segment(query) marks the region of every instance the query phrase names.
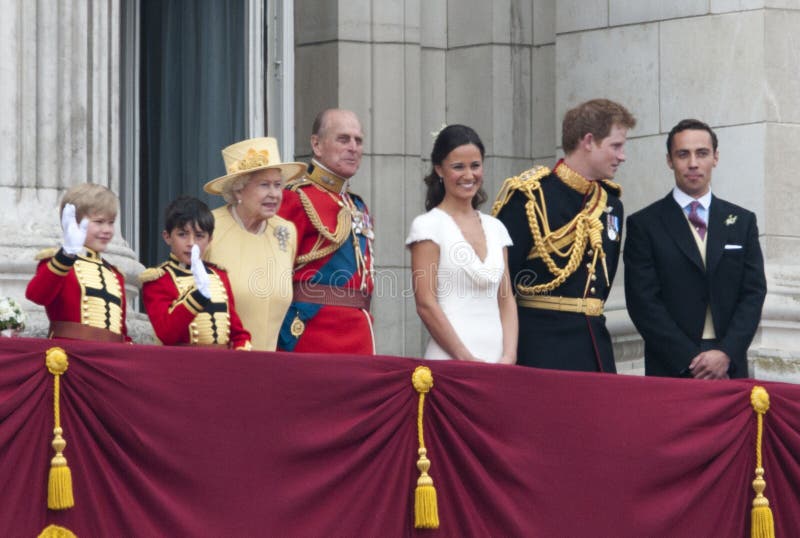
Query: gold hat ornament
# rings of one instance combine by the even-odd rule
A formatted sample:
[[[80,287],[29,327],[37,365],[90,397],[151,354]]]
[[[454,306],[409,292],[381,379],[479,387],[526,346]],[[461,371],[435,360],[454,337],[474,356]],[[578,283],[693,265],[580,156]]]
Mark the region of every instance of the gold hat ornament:
[[[231,145],[222,150],[222,154],[225,164],[227,175],[212,180],[204,185],[204,191],[210,194],[220,195],[228,183],[243,175],[266,169],[279,169],[285,182],[294,179],[305,173],[306,169],[306,164],[296,162],[282,163],[276,138],[270,137],[261,137],[244,140]]]

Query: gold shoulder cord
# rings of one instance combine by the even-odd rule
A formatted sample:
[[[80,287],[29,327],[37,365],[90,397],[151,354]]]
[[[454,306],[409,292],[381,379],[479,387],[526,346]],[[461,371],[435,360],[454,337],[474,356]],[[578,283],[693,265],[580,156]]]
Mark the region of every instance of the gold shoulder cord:
[[[295,270],[311,262],[326,257],[340,248],[350,235],[352,235],[355,261],[357,273],[361,275],[361,282],[360,289],[367,290],[368,280],[373,275],[372,260],[371,256],[369,264],[360,249],[360,242],[357,235],[362,233],[362,223],[363,217],[348,193],[343,191],[338,198],[329,189],[319,186],[313,181],[315,188],[321,188],[338,204],[340,208],[337,214],[337,223],[334,232],[330,231],[323,223],[316,209],[307,194],[298,187],[310,182],[304,179],[291,182],[286,186],[297,193],[304,210],[310,221],[319,234],[316,242],[308,253],[297,256],[295,262]],[[368,247],[371,253],[371,238],[367,237]],[[326,246],[322,247],[325,241],[329,242]]]
[[[311,223],[321,236],[330,243],[325,248],[319,248],[321,241],[317,242],[309,253],[297,256],[296,261],[296,265],[298,268],[308,263],[322,258],[337,250],[346,239],[352,228],[352,217],[349,211],[345,208],[341,207],[337,215],[337,222],[335,230],[332,234],[323,223],[317,211],[308,197],[303,191],[298,189],[297,192],[304,209]]]
[[[322,258],[336,251],[346,239],[352,228],[352,215],[342,206],[337,215],[337,224],[333,233],[324,225],[316,209],[310,199],[299,187],[310,183],[307,179],[302,178],[288,183],[287,188],[297,193],[305,212],[311,223],[321,236],[309,253],[296,256],[295,267],[299,268],[311,262]],[[321,247],[324,239],[330,243],[326,247]]]
[[[576,216],[563,226],[556,230],[551,230],[548,222],[546,203],[540,180],[551,172],[545,167],[536,167],[525,172],[519,176],[507,179],[493,207],[493,214],[497,214],[510,198],[514,191],[519,190],[528,198],[525,208],[533,240],[533,245],[527,259],[541,258],[554,278],[548,282],[531,286],[517,285],[517,292],[526,295],[534,295],[552,291],[558,287],[578,269],[583,257],[588,242],[594,252],[592,261],[588,269],[588,274],[584,295],[590,284],[598,258],[602,263],[607,284],[609,279],[602,243],[603,225],[599,218],[603,212],[607,201],[607,193],[598,182],[589,182],[587,202],[584,207]],[[553,255],[563,258],[569,258],[563,268],[558,266]]]

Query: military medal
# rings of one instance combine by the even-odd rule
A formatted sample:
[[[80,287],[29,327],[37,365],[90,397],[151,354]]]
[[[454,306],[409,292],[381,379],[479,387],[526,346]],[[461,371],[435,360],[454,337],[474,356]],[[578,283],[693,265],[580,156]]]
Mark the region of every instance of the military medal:
[[[364,222],[363,215],[362,211],[353,210],[352,213],[352,228],[356,234],[363,235]]]
[[[295,317],[290,326],[290,334],[296,338],[299,338],[303,333],[305,329],[305,323],[299,318],[299,314],[296,314]]]
[[[616,215],[612,215],[609,210],[606,216],[606,222],[607,234],[610,240],[614,241],[618,241],[619,229],[619,219]],[[612,208],[606,208],[610,210]]]

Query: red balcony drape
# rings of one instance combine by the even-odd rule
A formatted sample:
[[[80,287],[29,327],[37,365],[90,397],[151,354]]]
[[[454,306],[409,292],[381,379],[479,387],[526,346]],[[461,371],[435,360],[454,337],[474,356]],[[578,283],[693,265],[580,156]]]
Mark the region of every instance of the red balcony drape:
[[[185,347],[172,348],[19,338],[0,340],[0,536],[35,536],[50,524],[60,525],[80,536],[586,536],[598,537],[749,536],[756,424],[749,393],[756,383],[768,389],[771,405],[764,422],[763,454],[768,497],[775,517],[776,536],[791,536],[800,529],[800,386],[744,380],[710,382],[544,371],[528,368],[453,362],[431,362],[393,357],[358,357],[224,351]],[[61,418],[76,506],[60,512],[46,509],[53,422],[53,378],[44,366],[45,351],[55,344],[66,349],[70,366],[61,379]],[[414,530],[414,489],[417,477],[417,396],[410,377],[418,363],[431,367],[435,384],[425,403],[425,440],[439,502],[439,530]]]

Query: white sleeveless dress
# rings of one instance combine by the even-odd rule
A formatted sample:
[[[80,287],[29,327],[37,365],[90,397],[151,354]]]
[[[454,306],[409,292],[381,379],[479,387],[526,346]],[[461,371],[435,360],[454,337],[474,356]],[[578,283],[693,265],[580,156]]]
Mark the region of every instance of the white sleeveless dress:
[[[487,246],[486,260],[481,261],[451,216],[437,207],[428,212],[415,218],[406,241],[406,245],[425,240],[431,240],[439,246],[440,254],[437,276],[437,300],[456,333],[472,354],[486,362],[498,362],[502,354],[502,330],[498,302],[498,291],[505,268],[503,248],[511,245],[512,241],[504,225],[498,219],[479,212]],[[424,354],[425,359],[448,359],[452,358],[431,338]]]

